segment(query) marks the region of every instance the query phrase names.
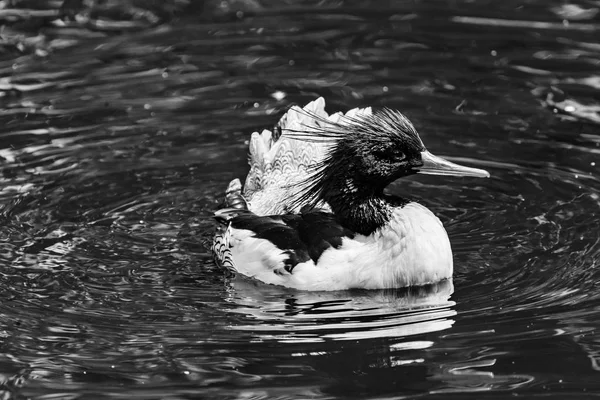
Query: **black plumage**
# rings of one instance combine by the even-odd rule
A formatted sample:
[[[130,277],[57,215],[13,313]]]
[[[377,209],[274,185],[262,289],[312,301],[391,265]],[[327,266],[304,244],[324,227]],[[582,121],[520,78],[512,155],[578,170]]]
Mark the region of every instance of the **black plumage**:
[[[354,238],[354,232],[342,225],[333,214],[320,211],[315,211],[299,214],[290,214],[278,216],[259,216],[249,212],[231,211],[237,214],[231,218],[227,219],[233,229],[251,230],[255,238],[267,240],[289,255],[284,266],[285,270],[291,273],[293,269],[297,264],[312,260],[316,264],[324,251],[330,248],[339,248],[342,244],[344,237]],[[218,216],[222,221],[224,221],[223,216]]]
[[[333,214],[320,211],[300,214],[290,214],[281,216],[282,221],[294,229],[298,234],[301,241],[305,244],[310,257],[316,264],[322,253],[326,250],[332,247],[338,249],[342,244],[343,237],[353,238],[355,233],[341,224]]]

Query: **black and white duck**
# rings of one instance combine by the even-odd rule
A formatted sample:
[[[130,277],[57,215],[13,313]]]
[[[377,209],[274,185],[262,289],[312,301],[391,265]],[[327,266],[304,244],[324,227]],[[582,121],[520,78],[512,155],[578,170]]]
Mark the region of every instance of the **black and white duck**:
[[[384,189],[392,182],[402,177],[418,173],[451,176],[490,177],[486,170],[461,166],[434,155],[427,150],[411,122],[400,112],[388,109],[374,111],[369,108],[351,110],[346,113],[326,114],[324,100],[320,98],[302,108],[293,107],[282,117],[273,132],[268,130],[253,133],[250,142],[250,171],[243,187],[238,179],[230,183],[226,196],[227,207],[214,213],[219,225],[213,244],[215,259],[220,265],[265,283],[305,290],[383,289],[432,284],[453,277],[453,258],[449,238],[440,220],[427,208],[414,201],[385,194]]]

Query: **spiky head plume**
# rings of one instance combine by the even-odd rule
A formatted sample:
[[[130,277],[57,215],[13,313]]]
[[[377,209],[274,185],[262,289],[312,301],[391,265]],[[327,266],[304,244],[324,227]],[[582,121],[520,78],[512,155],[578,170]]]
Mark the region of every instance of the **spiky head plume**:
[[[316,205],[323,200],[333,207],[336,202],[347,202],[381,195],[388,184],[402,176],[415,173],[414,168],[422,165],[421,152],[426,149],[412,124],[401,112],[385,108],[369,114],[354,116],[343,116],[336,122],[314,116],[317,122],[314,126],[301,131],[288,132],[288,137],[300,140],[321,142],[328,146],[328,150],[321,162],[311,166],[312,172],[297,188],[293,204],[302,205]]]

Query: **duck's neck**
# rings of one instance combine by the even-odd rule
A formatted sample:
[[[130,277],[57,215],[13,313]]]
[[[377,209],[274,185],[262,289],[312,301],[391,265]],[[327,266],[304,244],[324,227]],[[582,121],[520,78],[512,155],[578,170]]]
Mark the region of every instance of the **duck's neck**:
[[[378,190],[365,188],[357,189],[355,186],[348,183],[340,191],[336,188],[328,188],[331,190],[325,190],[324,200],[329,204],[333,212],[342,224],[353,231],[363,235],[369,235],[386,225],[389,221],[392,214],[393,206],[386,198],[383,194],[383,190]]]

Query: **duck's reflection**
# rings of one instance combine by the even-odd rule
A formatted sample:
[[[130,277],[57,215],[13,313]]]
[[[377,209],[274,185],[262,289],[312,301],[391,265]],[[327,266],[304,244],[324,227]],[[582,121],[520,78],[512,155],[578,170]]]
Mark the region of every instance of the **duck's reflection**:
[[[454,290],[452,281],[445,281],[430,286],[398,290],[327,292],[301,292],[273,286],[267,286],[242,278],[235,278],[230,282],[228,300],[233,307],[228,311],[244,314],[246,318],[236,318],[230,328],[244,333],[253,354],[261,354],[255,361],[250,357],[248,363],[241,370],[247,373],[281,377],[284,373],[287,380],[305,382],[321,394],[358,397],[372,395],[374,389],[382,394],[413,395],[428,393],[476,392],[499,387],[514,388],[529,384],[532,378],[526,374],[513,374],[497,369],[496,364],[500,354],[472,344],[473,337],[459,327],[451,330],[456,318],[455,303],[450,298]],[[494,334],[494,331],[483,331],[480,335]],[[265,368],[265,359],[269,359],[269,366]]]
[[[454,290],[453,282],[449,280],[428,286],[395,290],[322,292],[299,291],[257,283],[242,277],[235,277],[228,285],[229,310],[242,315],[230,328],[242,332],[249,340],[248,346],[261,353],[260,364],[269,358],[270,368],[260,367],[252,361],[242,370],[246,373],[289,374],[288,379],[310,382],[311,387],[317,385],[319,392],[339,395],[360,394],[365,387],[379,387],[383,393],[400,391],[419,391],[426,387],[441,388],[444,382],[428,382],[440,365],[431,361],[437,357],[436,347],[439,336],[434,333],[452,328],[456,314],[455,304],[450,298]]]
[[[235,277],[230,283],[228,301],[237,306],[230,310],[251,317],[247,324],[233,325],[232,329],[251,332],[257,341],[268,339],[288,342],[319,342],[327,340],[356,340],[383,337],[404,337],[447,329],[452,326],[456,313],[453,309],[454,302],[449,299],[454,290],[452,280],[445,280],[436,284],[427,286],[389,290],[368,290],[325,292],[309,292],[262,284],[243,277]],[[424,342],[420,342],[414,346],[422,347]]]

